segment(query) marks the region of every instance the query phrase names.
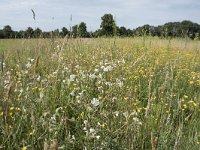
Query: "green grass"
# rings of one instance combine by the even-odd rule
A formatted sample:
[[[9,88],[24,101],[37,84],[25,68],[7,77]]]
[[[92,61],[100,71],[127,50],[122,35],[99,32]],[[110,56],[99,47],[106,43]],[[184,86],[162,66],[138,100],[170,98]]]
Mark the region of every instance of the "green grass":
[[[72,149],[79,150],[86,149],[135,150],[142,150],[152,149],[167,150],[171,149],[178,150],[199,150],[200,144],[200,42],[183,39],[175,39],[169,40],[149,37],[141,38],[116,38],[84,39],[52,39],[0,40],[0,135],[0,149],[48,149],[46,147],[58,147],[58,149]]]

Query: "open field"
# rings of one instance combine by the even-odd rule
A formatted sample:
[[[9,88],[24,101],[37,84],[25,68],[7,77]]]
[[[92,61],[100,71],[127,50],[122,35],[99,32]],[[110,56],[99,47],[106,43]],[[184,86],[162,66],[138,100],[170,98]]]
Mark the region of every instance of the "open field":
[[[186,39],[173,39],[171,40],[148,37],[136,38],[64,39],[48,39],[0,40],[0,149],[30,149],[34,150],[38,149],[46,149],[89,150],[110,150],[157,150],[199,150],[200,144],[200,41],[193,41]]]

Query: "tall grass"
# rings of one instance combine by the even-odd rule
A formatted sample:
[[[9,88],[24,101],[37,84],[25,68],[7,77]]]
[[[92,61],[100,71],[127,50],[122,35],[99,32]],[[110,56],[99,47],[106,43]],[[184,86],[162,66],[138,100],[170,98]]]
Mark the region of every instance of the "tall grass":
[[[30,40],[0,40],[0,65],[1,63],[0,78],[0,149],[82,149],[139,150],[154,149],[167,150],[171,149],[178,150],[198,150],[200,147],[200,80],[200,42],[178,39],[169,40],[146,37],[144,38],[70,39],[54,39],[53,41],[49,39]]]

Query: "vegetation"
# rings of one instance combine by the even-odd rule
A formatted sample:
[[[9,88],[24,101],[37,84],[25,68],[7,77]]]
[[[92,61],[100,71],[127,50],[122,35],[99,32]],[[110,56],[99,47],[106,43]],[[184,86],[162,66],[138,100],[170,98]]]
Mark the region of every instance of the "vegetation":
[[[142,26],[135,29],[127,29],[124,27],[118,27],[115,22],[114,17],[110,14],[106,14],[100,18],[102,21],[100,27],[97,31],[88,33],[86,23],[82,22],[78,25],[74,25],[70,31],[65,27],[63,27],[60,32],[59,29],[49,32],[42,32],[42,30],[38,28],[34,30],[33,28],[29,27],[24,31],[13,31],[11,27],[11,26],[8,25],[3,28],[3,30],[0,30],[0,38],[39,38],[37,37],[44,38],[49,38],[57,36],[58,37],[65,37],[65,36],[77,38],[76,37],[84,38],[87,37],[87,38],[96,37],[102,37],[102,36],[106,37],[119,36],[123,37],[144,36],[157,36],[163,38],[181,37],[182,38],[188,37],[192,39],[200,39],[200,25],[196,23],[194,23],[190,21],[174,22],[170,22],[160,26],[152,26],[147,24],[147,25]]]
[[[145,37],[125,38],[117,38],[75,39],[71,38],[59,39],[54,38],[44,39],[7,39],[0,40],[0,149],[69,149],[80,150],[84,149],[127,150],[133,149],[138,150],[154,149],[167,150],[171,149],[178,150],[199,150],[200,146],[200,63],[200,42],[188,39],[162,39],[154,37],[143,36]]]

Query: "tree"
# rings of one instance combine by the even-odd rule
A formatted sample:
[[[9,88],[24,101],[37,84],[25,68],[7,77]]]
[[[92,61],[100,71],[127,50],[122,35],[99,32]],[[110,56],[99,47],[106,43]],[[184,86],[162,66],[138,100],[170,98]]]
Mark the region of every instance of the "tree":
[[[39,28],[36,28],[34,31],[34,37],[37,38],[41,36],[42,32],[43,31]]]
[[[65,27],[64,27],[60,30],[62,30],[62,36],[64,37],[69,34],[69,32],[67,28]]]
[[[100,26],[102,30],[101,31],[103,35],[109,36],[113,36],[115,32],[116,27],[114,19],[112,15],[113,14],[105,14],[105,15],[101,17],[102,21]]]
[[[7,38],[12,38],[13,34],[13,30],[12,30],[11,26],[7,25],[5,27],[4,25],[3,31],[4,37]]]
[[[3,30],[0,30],[0,39],[4,38],[4,35]]]
[[[78,25],[74,25],[72,28],[72,37],[76,38],[77,37]]]
[[[33,28],[30,27],[29,26],[25,32],[26,38],[32,38],[34,33],[34,32]]]
[[[53,37],[59,37],[60,36],[60,32],[59,29],[55,29],[53,32]]]
[[[118,31],[119,36],[128,36],[128,33],[126,28],[122,26],[123,27],[121,27],[117,29]]]
[[[21,30],[17,33],[19,34],[19,38],[25,38],[26,34],[26,32],[22,30]]]
[[[86,23],[82,22],[78,25],[77,33],[78,37],[87,37],[88,34],[87,29]]]

